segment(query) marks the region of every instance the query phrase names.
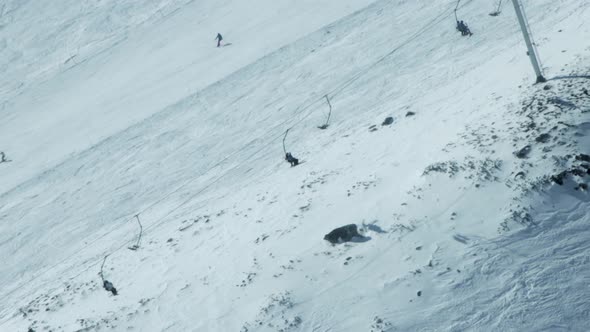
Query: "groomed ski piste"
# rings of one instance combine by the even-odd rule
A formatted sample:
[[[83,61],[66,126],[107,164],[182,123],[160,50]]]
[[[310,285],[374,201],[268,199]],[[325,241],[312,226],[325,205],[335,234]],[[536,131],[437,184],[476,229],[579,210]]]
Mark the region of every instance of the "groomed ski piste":
[[[496,9],[494,1],[460,0],[456,17],[466,22],[474,35],[464,38],[455,28],[456,1],[326,0],[315,1],[261,0],[37,1],[5,0],[0,5],[0,149],[9,161],[0,164],[0,331],[323,331],[587,331],[590,318],[590,170],[590,2],[577,0],[522,0],[548,83],[535,84],[535,78],[511,1],[504,1],[499,16],[488,15]],[[323,237],[335,228],[356,223],[361,235],[350,242],[331,244]],[[284,160],[285,150],[305,162],[293,168]],[[219,32],[232,47],[216,47],[214,36]],[[117,296],[105,290],[101,276],[117,287]],[[329,112],[326,95],[333,107],[328,127],[321,131]]]

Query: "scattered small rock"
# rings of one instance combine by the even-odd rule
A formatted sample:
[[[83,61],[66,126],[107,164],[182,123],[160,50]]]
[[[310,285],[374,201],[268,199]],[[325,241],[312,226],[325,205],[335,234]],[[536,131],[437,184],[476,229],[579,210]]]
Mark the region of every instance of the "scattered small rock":
[[[550,134],[546,133],[543,133],[535,139],[536,142],[541,143],[545,143],[549,141],[551,137]]]
[[[543,90],[550,90],[552,87],[552,85],[548,84],[546,84],[543,88]]]
[[[514,153],[515,156],[520,159],[527,158],[530,153],[532,149],[532,148],[529,144],[521,149],[515,152]]]

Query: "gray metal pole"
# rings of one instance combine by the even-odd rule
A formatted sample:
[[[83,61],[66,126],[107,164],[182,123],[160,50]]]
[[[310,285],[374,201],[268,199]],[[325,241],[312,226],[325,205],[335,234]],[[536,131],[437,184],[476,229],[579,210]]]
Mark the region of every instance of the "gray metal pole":
[[[537,55],[533,46],[530,38],[527,24],[525,20],[519,0],[512,0],[516,13],[526,44],[528,50],[528,54],[534,69],[537,76],[537,83],[546,82],[546,80],[543,75],[539,63]]]

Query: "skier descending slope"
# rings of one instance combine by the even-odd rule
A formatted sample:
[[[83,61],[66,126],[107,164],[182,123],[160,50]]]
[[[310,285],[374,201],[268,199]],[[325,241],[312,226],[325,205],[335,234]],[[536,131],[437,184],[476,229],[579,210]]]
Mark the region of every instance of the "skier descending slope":
[[[221,42],[223,39],[222,35],[219,33],[218,33],[215,39],[216,41],[217,39],[217,47],[220,47],[221,46]]]

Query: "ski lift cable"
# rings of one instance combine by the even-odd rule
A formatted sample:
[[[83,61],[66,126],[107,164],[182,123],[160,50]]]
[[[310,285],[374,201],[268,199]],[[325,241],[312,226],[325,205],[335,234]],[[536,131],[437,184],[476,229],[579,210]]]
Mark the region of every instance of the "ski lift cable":
[[[496,0],[496,5],[494,7],[494,11],[493,11],[488,15],[495,17],[499,15],[500,15],[501,11],[501,7],[502,7],[503,0]]]
[[[431,28],[437,24],[445,20],[449,14],[449,10],[444,10],[441,14],[437,16],[426,24],[420,29],[405,40],[396,47],[389,52],[384,55],[358,72],[358,73],[348,80],[344,82],[334,89],[327,94],[333,97],[339,95],[346,88],[366,74],[369,70],[381,63],[401,49],[413,41],[418,37],[425,33]],[[461,0],[458,0],[457,4],[455,8],[462,8],[470,3],[474,1],[474,0],[463,2],[463,5],[460,5]]]
[[[285,154],[287,154],[287,151],[285,145],[285,141],[289,131],[292,128],[290,128],[286,130],[284,135],[282,143],[283,143],[283,149]]]
[[[328,93],[317,97],[308,103],[300,104],[293,112],[299,115],[303,113],[319,102],[323,102],[325,95],[337,96],[353,83],[357,81],[368,72],[368,70],[373,68],[407,45],[436,24],[444,20],[449,15],[449,10],[445,10],[392,50],[361,70],[350,78],[339,85]],[[96,243],[117,230],[116,227],[95,239],[87,243],[85,247],[73,254],[68,256],[37,274],[25,283],[29,283],[39,278],[54,268],[62,264],[74,256],[78,256],[89,245]],[[145,227],[146,231],[162,224],[163,220],[184,205],[193,198],[223,178],[223,174],[189,198],[152,224]],[[172,191],[141,210],[139,214],[145,213],[158,204],[171,196],[199,177],[195,177],[184,183]],[[206,170],[202,174],[208,173],[225,162],[243,149],[238,149],[226,157],[222,160]],[[314,112],[309,112],[295,122],[287,131],[298,125],[310,116]],[[113,254],[126,247],[130,243],[126,240],[123,244],[110,251],[109,255]],[[458,0],[454,10],[455,14],[458,9],[474,1],[474,0],[465,1],[460,7],[461,0]],[[85,269],[71,278],[75,278],[91,268],[97,265],[100,261],[90,265]],[[114,220],[126,219],[125,224],[135,218],[135,214],[129,218],[121,217]],[[251,154],[254,156],[267,148],[267,144],[260,149]],[[13,290],[2,295],[9,296],[21,287],[15,287]],[[273,129],[285,124],[291,119],[282,122],[274,127]],[[284,135],[282,131],[280,135],[276,135],[272,141]],[[236,169],[239,165],[228,170],[228,173]],[[246,146],[250,145],[256,139],[247,143]]]
[[[408,44],[417,37],[425,32],[434,25],[445,19],[448,15],[448,9],[428,23],[421,29],[395,48],[370,65],[359,71],[359,73],[336,88],[331,91],[328,95],[336,95],[340,93],[347,87],[366,73],[368,69],[371,69]],[[309,110],[315,105],[325,99],[325,94],[311,99],[311,101],[300,104],[293,112],[299,115]],[[273,144],[272,142],[281,137],[286,138],[286,134],[292,129],[311,116],[312,110],[293,123],[286,131],[276,135],[269,141],[268,145]],[[150,229],[163,221],[168,216],[173,212],[171,212],[162,217],[154,224],[147,226],[146,229]],[[199,191],[193,197],[200,193],[221,179],[223,175],[219,177]],[[273,127],[269,132],[278,128],[288,122],[292,122],[292,119],[287,119]],[[252,158],[267,148],[267,146],[263,146],[248,157]],[[193,198],[190,198],[172,210],[177,210]],[[474,1],[474,0],[464,2],[463,6]],[[258,139],[254,139],[245,145],[247,146]],[[240,165],[232,167],[228,172],[233,170]],[[214,167],[219,165],[230,157],[229,156],[221,162]],[[230,156],[244,149],[242,148],[233,153]]]
[[[215,184],[223,178],[225,174],[223,174],[218,177],[202,188],[150,225],[144,227],[146,231],[159,227],[166,219],[170,215],[191,201],[196,197]],[[95,239],[87,243],[85,247],[59,261],[25,282],[30,283],[38,279],[45,274],[75,256],[79,256],[81,252],[91,245],[101,240],[114,232],[118,229],[114,228]],[[96,261],[88,265],[78,273],[69,277],[70,280],[79,276],[96,266],[101,261]],[[129,245],[129,241],[125,241],[119,246],[109,248],[107,257],[108,256],[118,252]],[[232,156],[243,150],[242,147],[208,169],[203,174],[208,173],[226,161]],[[267,149],[271,142],[263,146],[252,154],[249,158],[254,156]],[[3,294],[4,297],[9,296],[21,288],[17,287],[7,293]],[[277,129],[285,124],[289,120],[285,120],[272,128]],[[284,135],[282,131],[279,135],[275,135],[270,141],[272,142]],[[238,168],[241,165],[236,165],[227,171],[226,174]],[[248,146],[260,138],[256,138],[247,143],[245,146]],[[141,211],[144,213],[154,206],[151,205]],[[309,112],[302,120],[303,120],[313,113]],[[313,103],[310,103],[306,108],[310,108]],[[128,219],[133,221],[134,216]],[[164,195],[169,197],[172,195]],[[44,284],[50,283],[46,281]],[[157,201],[162,201],[162,198]],[[188,181],[188,183],[193,181]],[[177,190],[172,191],[176,192]]]
[[[332,105],[330,101],[329,97],[327,94],[324,96],[329,107],[329,111],[327,119],[325,125],[328,126],[331,117],[332,109]]]

